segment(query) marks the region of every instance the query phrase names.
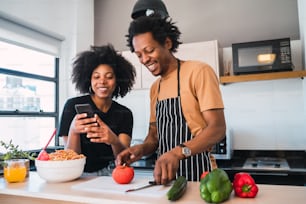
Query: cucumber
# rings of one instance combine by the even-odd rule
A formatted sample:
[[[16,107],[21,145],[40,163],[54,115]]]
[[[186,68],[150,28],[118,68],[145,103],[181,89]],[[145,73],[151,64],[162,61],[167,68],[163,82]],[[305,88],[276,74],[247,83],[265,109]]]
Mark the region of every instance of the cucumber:
[[[181,176],[177,178],[172,187],[168,190],[167,195],[168,200],[173,201],[177,200],[181,197],[182,197],[185,192],[187,188],[187,181],[185,177],[183,176]]]

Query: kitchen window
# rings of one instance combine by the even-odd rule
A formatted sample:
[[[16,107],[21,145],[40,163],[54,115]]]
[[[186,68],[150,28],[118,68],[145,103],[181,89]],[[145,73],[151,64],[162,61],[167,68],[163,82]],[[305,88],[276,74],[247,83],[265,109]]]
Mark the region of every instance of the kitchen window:
[[[0,140],[8,142],[11,140],[14,144],[18,144],[21,149],[26,150],[30,150],[42,148],[45,144],[56,126],[58,119],[58,69],[59,59],[51,55],[47,54],[41,52],[0,41],[0,119],[1,129]],[[56,144],[55,139],[51,144]]]
[[[23,150],[38,150],[45,146],[52,133],[57,126],[59,115],[59,66],[60,62],[59,58],[62,44],[64,37],[36,26],[8,14],[0,12],[0,119],[1,129],[0,140],[8,142],[12,139],[13,144],[17,145]],[[51,141],[50,146],[57,146],[59,143],[57,136]],[[0,153],[4,151],[3,147],[0,147]]]

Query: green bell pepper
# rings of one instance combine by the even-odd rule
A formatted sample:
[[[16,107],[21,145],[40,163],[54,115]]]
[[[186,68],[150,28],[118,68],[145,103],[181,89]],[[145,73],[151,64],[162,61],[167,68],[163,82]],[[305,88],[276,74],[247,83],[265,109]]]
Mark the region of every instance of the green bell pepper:
[[[224,201],[228,199],[230,196],[233,189],[232,184],[227,174],[223,169],[217,168],[212,171],[205,176],[200,182],[200,194],[201,198],[207,202],[212,203],[219,203]]]

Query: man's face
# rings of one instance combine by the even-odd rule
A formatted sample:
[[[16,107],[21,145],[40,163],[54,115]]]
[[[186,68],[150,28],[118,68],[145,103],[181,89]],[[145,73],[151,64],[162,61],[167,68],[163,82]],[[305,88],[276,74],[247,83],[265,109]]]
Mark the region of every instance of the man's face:
[[[146,66],[149,71],[155,76],[162,75],[167,72],[168,67],[170,58],[169,57],[171,53],[169,49],[170,49],[169,46],[166,42],[165,45],[161,45],[155,40],[150,32],[146,32],[148,33],[139,34],[133,37],[133,43],[134,51],[141,63]]]

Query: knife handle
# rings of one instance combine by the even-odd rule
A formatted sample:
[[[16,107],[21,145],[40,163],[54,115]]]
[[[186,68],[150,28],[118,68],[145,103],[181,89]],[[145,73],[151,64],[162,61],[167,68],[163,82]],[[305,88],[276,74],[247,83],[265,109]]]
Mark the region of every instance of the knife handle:
[[[156,181],[149,181],[149,184],[153,185],[157,185]]]

